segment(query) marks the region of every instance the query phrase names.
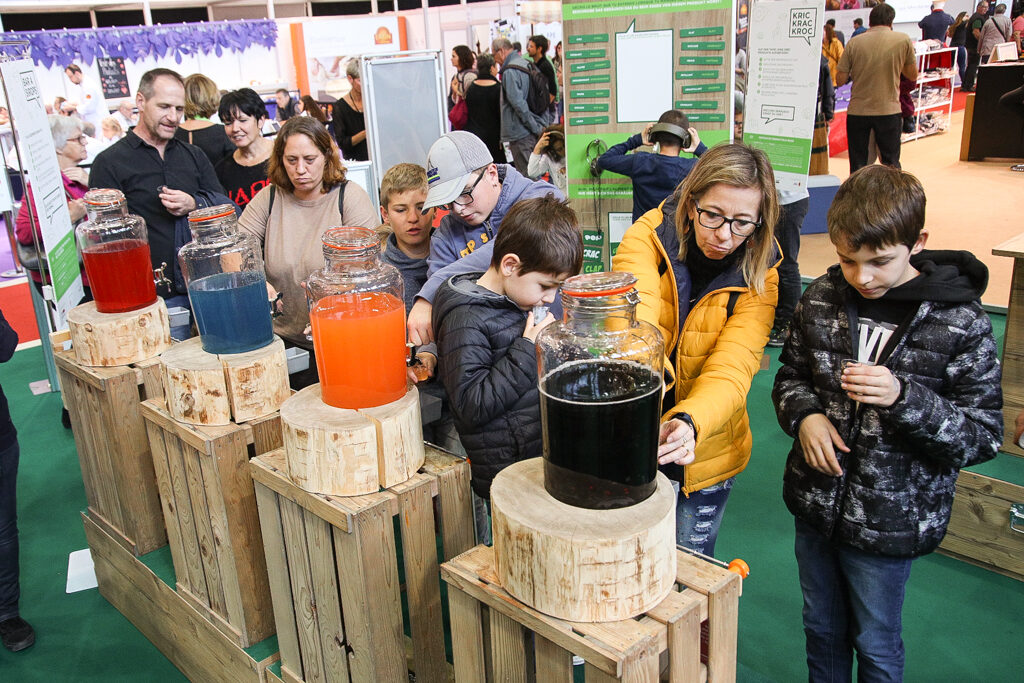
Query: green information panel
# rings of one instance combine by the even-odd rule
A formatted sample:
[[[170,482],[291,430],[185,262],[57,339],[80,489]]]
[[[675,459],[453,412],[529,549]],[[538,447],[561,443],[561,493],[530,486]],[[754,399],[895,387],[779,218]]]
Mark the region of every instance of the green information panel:
[[[806,174],[809,168],[811,140],[792,137],[745,133],[744,142],[763,150],[768,156],[774,169],[791,173]]]
[[[680,43],[680,50],[685,51],[714,50],[724,50],[725,46],[725,41],[688,41]]]
[[[674,108],[682,110],[711,110],[718,109],[718,102],[714,101],[691,101],[679,100],[674,103]]]
[[[59,300],[71,286],[79,275],[80,266],[75,245],[74,230],[65,234],[56,247],[47,254],[47,261],[50,268],[55,298]]]
[[[581,85],[596,84],[609,83],[611,78],[609,74],[595,74],[591,75],[574,76],[570,77],[570,85]]]
[[[688,85],[682,86],[682,94],[702,93],[721,92],[726,90],[726,83],[710,83],[708,84]]]
[[[570,36],[568,39],[569,44],[607,43],[609,39],[609,34],[605,33],[601,34],[583,34]]]
[[[692,79],[717,79],[719,76],[719,70],[689,70],[685,71],[675,71],[675,78],[679,80]]]
[[[708,65],[721,66],[724,62],[724,58],[721,56],[681,56],[679,62],[680,66],[699,66]]]
[[[606,69],[610,68],[611,64],[610,60],[599,60],[601,61],[579,63],[571,64],[570,66],[571,72],[589,71],[593,70]]]
[[[609,116],[584,116],[582,117],[570,117],[570,125],[600,125],[609,123]]]
[[[610,89],[588,89],[586,90],[576,90],[570,91],[570,96],[573,98],[608,98],[610,95]]]
[[[691,123],[703,122],[707,123],[711,122],[720,123],[725,122],[726,118],[725,114],[721,113],[688,113],[688,118]]]
[[[592,231],[585,231],[583,233],[583,241],[585,246],[590,247],[599,247],[604,245],[604,237],[603,233]]]
[[[605,49],[583,49],[581,50],[570,50],[566,51],[566,59],[597,58],[604,58],[608,55]]]
[[[710,36],[718,36],[724,34],[724,27],[719,26],[717,27],[685,28],[680,30],[679,38],[684,38]]]
[[[563,5],[563,21],[583,19],[604,19],[615,16],[630,16],[646,14],[662,14],[675,11],[712,10],[730,10],[732,6],[731,0],[660,0],[656,2],[631,0],[595,0],[588,2]]]
[[[569,112],[609,112],[609,105],[606,103],[574,103],[569,105]]]

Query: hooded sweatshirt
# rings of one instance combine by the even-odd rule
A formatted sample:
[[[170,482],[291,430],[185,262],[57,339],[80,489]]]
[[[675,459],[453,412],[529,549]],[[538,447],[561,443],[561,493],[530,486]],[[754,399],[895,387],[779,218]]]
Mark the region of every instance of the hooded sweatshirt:
[[[990,321],[979,300],[987,284],[987,268],[970,253],[961,251],[923,251],[910,259],[921,274],[872,302],[861,298],[844,278],[838,264],[808,287],[796,310],[775,382],[772,398],[781,427],[795,439],[786,464],[783,495],[789,511],[834,542],[888,557],[914,557],[934,551],[946,532],[959,468],[994,458],[1002,441],[1003,426],[1000,364]],[[900,381],[900,395],[889,408],[856,403],[840,387],[841,359],[856,357],[856,349],[866,349]],[[843,474],[838,477],[824,475],[806,465],[798,436],[800,422],[813,412],[826,415],[851,452],[836,452]],[[887,334],[877,331],[882,323],[893,327]]]
[[[544,196],[550,193],[562,200],[565,196],[552,184],[542,181],[531,181],[509,165],[497,164],[501,190],[495,207],[488,218],[481,225],[471,226],[452,212],[443,217],[438,228],[431,237],[431,248],[428,260],[428,279],[416,295],[432,303],[438,287],[453,275],[470,272],[483,272],[489,268],[493,249],[493,241],[507,212],[519,200]]]

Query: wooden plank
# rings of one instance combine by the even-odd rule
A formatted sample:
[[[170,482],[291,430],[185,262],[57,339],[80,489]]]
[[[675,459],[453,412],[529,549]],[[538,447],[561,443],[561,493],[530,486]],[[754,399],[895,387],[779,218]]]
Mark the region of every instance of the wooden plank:
[[[707,610],[707,597],[690,590],[686,590],[680,593],[673,592],[655,608],[646,612],[648,616],[668,626],[669,683],[689,683],[700,679],[701,651],[701,622],[707,618],[701,616],[701,609]]]
[[[495,681],[500,681],[504,683],[526,683],[527,677],[525,644],[523,626],[508,616],[496,610],[490,610],[491,658]]]
[[[283,439],[282,428],[279,411],[270,415],[258,418],[245,423],[252,431],[252,441],[256,455],[260,455],[283,447]]]
[[[428,683],[443,683],[447,678],[440,590],[431,488],[432,477],[417,473],[409,480],[391,489],[398,497],[400,525],[408,607],[417,681]]]
[[[86,409],[84,393],[79,379],[66,371],[63,367],[58,366],[58,374],[62,389],[62,399],[68,410],[76,443],[76,453],[79,461],[88,505],[95,510],[100,510],[97,506],[98,497],[97,464],[93,456],[95,449],[92,440],[92,427],[89,423],[91,415]]]
[[[738,630],[738,600],[740,596],[742,580],[737,574],[726,572],[732,578],[723,585],[708,594],[708,632],[707,665],[709,679],[717,683],[735,681],[736,673]]]
[[[453,666],[456,683],[474,683],[486,680],[482,621],[480,603],[455,585],[449,585],[448,598],[452,638],[453,644],[457,644],[453,649]]]
[[[228,681],[243,683],[260,683],[263,679],[256,662],[222,634],[198,612],[187,605],[175,592],[101,529],[87,516],[83,515],[86,536],[93,558],[101,595],[123,614],[180,670],[187,673],[193,680]]]
[[[60,368],[80,379],[87,385],[103,390],[108,379],[122,374],[127,368],[132,371],[129,366],[100,367],[90,367],[79,365],[73,351],[69,350],[60,352],[54,355],[55,364]]]
[[[1010,506],[1014,503],[1024,503],[1024,487],[968,471],[962,471],[959,476],[950,519],[946,535],[940,547],[943,551],[972,559],[989,568],[996,568],[1007,575],[1024,580],[1024,534],[1011,530],[1009,524]]]
[[[959,161],[968,161],[970,158],[970,139],[973,122],[975,95],[972,93],[966,95],[965,102],[964,117],[959,157]]]
[[[338,590],[338,581],[334,558],[333,538],[330,525],[305,509],[303,513],[311,574],[311,585],[317,612],[318,634],[323,654],[325,681],[344,683],[349,682],[349,671],[342,614],[342,607]]]
[[[283,450],[279,449],[250,459],[250,470],[253,480],[262,484],[281,496],[309,510],[335,527],[345,532],[350,531],[352,523],[350,507],[341,499],[336,500],[328,497],[309,493],[294,485],[287,476]]]
[[[226,606],[212,523],[203,478],[201,460],[205,455],[198,452],[191,445],[183,443],[181,447],[185,472],[185,481],[187,486],[198,543],[199,556],[206,586],[206,598],[211,609],[221,614],[226,614]]]
[[[225,593],[230,615],[232,611],[232,602],[236,600],[241,622],[231,620],[236,626],[240,626],[250,643],[258,642],[274,633],[273,617],[269,592],[269,586],[254,490],[248,466],[248,451],[244,430],[238,429],[229,436],[211,443],[213,479],[217,484],[215,492],[209,489],[209,480],[204,470],[204,480],[208,483],[212,518],[224,520],[226,533],[220,563],[224,577]]]
[[[180,528],[181,551],[184,574],[176,574],[177,581],[187,586],[192,593],[208,605],[209,601],[205,575],[200,554],[199,541],[189,489],[182,442],[176,437],[165,440],[171,485]]]
[[[625,683],[659,683],[659,650],[656,636],[652,636],[639,642],[629,649],[623,662],[621,680]]]
[[[295,612],[301,662],[302,666],[301,677],[307,683],[314,683],[326,681],[322,651],[319,638],[316,610],[313,595],[309,553],[305,531],[302,508],[288,500],[279,500],[291,583],[292,602]]]
[[[163,399],[163,368],[158,356],[135,364],[134,366],[139,376],[139,381],[141,396],[142,400]]]
[[[473,517],[472,491],[470,485],[470,469],[467,461],[450,456],[450,465],[436,472],[438,491],[438,497],[441,513],[442,549],[444,560],[448,560],[472,548],[476,544]],[[427,448],[429,460],[432,449]]]
[[[542,636],[536,635],[535,640],[536,666],[536,681],[547,683],[573,683],[573,668],[572,653],[568,651]]]
[[[277,495],[261,484],[256,483],[254,488],[257,501],[270,587],[276,631],[283,665],[300,668],[301,663],[295,617],[292,602],[290,575],[285,549],[281,517]]]
[[[333,531],[346,638],[351,647],[350,662],[353,683],[399,680],[407,678],[403,641],[401,608],[392,511],[383,499],[380,504],[365,508],[354,517],[351,533],[345,533],[336,527]]]
[[[176,579],[180,581],[188,575],[183,554],[180,520],[179,520],[172,486],[165,438],[174,439],[173,435],[166,434],[158,425],[146,418],[146,425],[154,467],[172,559]]]
[[[739,579],[738,575],[703,559],[679,550],[677,554],[677,582],[692,589],[704,594],[710,594],[733,582],[734,579]]]
[[[108,381],[105,394],[109,411],[109,422],[105,437],[112,440],[116,450],[115,471],[126,534],[136,542],[138,554],[142,555],[165,545],[167,540],[151,454],[143,420],[139,410],[140,399],[138,385],[134,373],[127,372]]]
[[[78,384],[82,391],[82,399],[83,421],[90,433],[88,454],[94,464],[94,479],[96,500],[90,502],[121,534],[127,536],[122,510],[116,486],[115,470],[116,464],[116,445],[114,440],[105,437],[111,427],[107,413],[108,407],[103,399],[103,392],[87,384]]]
[[[614,683],[619,680],[615,677],[598,668],[589,662],[585,662],[585,679],[586,683]]]

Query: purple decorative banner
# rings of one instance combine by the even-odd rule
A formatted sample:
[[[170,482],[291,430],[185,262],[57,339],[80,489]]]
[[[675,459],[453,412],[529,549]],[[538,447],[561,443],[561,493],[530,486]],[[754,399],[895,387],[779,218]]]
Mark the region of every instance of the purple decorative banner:
[[[173,55],[176,62],[181,63],[184,55],[207,54],[222,55],[224,51],[241,52],[249,47],[259,45],[269,49],[276,45],[277,24],[270,20],[238,20],[230,21],[173,24],[154,26],[120,27],[23,32],[7,32],[0,34],[4,40],[29,40],[29,56],[37,63],[48,69],[53,65],[64,66],[72,62],[91,64],[97,57],[120,57],[134,62],[148,57],[163,58]],[[11,56],[20,56],[21,46],[2,46],[0,51]]]

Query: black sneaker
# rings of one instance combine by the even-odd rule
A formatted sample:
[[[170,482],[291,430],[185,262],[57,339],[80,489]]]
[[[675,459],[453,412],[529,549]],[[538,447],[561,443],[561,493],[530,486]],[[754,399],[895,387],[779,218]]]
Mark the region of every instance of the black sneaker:
[[[35,641],[35,637],[34,628],[19,616],[8,619],[0,622],[0,637],[5,648],[13,652],[17,652],[25,649],[33,645]]]
[[[778,348],[783,347],[788,335],[788,328],[772,328],[769,339],[767,343],[767,347]]]

